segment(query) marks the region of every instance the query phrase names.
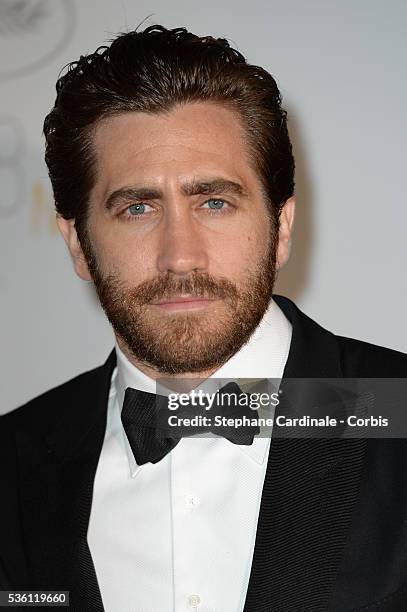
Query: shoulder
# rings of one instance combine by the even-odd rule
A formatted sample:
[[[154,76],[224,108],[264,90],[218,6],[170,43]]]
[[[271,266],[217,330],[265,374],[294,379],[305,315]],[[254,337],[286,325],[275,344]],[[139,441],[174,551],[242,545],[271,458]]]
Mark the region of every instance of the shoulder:
[[[5,414],[0,415],[0,437],[7,434],[11,429],[15,429],[20,424],[29,422],[39,418],[46,418],[56,407],[60,407],[64,405],[73,405],[78,398],[78,394],[93,387],[103,374],[108,362],[105,364],[80,374],[62,384],[51,389],[30,400],[24,404]],[[111,355],[108,361],[111,360]]]
[[[338,345],[343,375],[347,377],[355,376],[360,377],[395,377],[407,377],[407,354],[388,348],[376,345],[357,339],[340,336],[335,336]]]
[[[402,378],[407,377],[407,354],[388,348],[372,344],[362,340],[336,335],[323,327],[300,310],[293,301],[284,296],[274,295],[274,299],[292,325],[293,330],[292,343],[299,356],[296,360],[295,370],[308,372],[312,370],[313,374],[306,373],[306,376],[325,376],[324,371],[336,371],[341,373],[340,375],[349,378]],[[314,362],[313,368],[308,367],[303,356],[307,356],[307,363]],[[330,373],[328,377],[334,376]]]

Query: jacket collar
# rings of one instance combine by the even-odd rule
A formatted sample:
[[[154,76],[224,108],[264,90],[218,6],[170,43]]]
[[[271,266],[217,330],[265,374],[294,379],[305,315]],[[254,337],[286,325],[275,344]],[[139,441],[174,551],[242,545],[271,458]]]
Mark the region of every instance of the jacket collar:
[[[288,298],[278,295],[273,295],[274,299],[292,324],[292,336],[290,349],[283,377],[290,378],[334,378],[343,376],[337,340],[334,334],[326,330],[306,315]]]
[[[366,453],[367,439],[293,438],[275,438],[273,431],[268,467],[264,482],[251,571],[244,612],[266,612],[273,610],[312,612],[331,609],[336,577],[348,536],[355,503],[359,491],[364,457]],[[288,378],[343,378],[339,347],[336,337],[313,321],[298,309],[292,301],[282,296],[273,296],[293,326],[291,345],[282,383]]]

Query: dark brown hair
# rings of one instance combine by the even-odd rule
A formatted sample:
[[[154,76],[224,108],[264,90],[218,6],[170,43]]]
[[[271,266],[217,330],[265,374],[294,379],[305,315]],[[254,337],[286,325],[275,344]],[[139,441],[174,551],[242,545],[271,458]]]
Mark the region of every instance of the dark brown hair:
[[[95,157],[92,144],[92,131],[99,120],[112,115],[136,111],[150,113],[168,112],[177,104],[198,101],[221,102],[239,113],[247,134],[247,140],[254,168],[257,172],[267,199],[272,219],[277,220],[284,202],[294,193],[294,161],[287,127],[286,112],[281,106],[281,96],[274,78],[262,68],[248,64],[242,54],[230,46],[226,39],[196,36],[183,28],[170,29],[154,24],[143,31],[134,31],[118,35],[109,46],[101,46],[95,52],[69,64],[66,72],[56,83],[57,96],[54,106],[43,122],[46,145],[45,158],[52,184],[57,211],[66,219],[74,219],[80,240],[85,237],[88,198],[95,179]]]

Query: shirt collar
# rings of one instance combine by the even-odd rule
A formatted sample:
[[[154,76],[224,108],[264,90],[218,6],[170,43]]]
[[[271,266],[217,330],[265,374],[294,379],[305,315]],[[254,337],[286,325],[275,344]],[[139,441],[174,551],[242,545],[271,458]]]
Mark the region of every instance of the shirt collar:
[[[260,323],[246,344],[215,372],[209,378],[216,378],[241,379],[278,379],[282,378],[290,347],[292,331],[292,326],[275,301],[272,299],[267,310]],[[119,411],[119,418],[126,388],[130,387],[156,394],[156,381],[146,375],[129,361],[116,343],[117,366],[112,377],[111,391],[117,395],[116,407]],[[270,437],[255,437],[252,445],[234,445],[258,464],[263,464],[270,442]],[[124,430],[121,426],[131,474],[134,478],[139,469]]]

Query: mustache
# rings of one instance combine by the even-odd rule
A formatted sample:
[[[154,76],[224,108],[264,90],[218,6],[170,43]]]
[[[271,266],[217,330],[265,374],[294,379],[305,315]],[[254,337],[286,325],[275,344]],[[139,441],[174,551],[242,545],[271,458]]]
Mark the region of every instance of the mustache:
[[[137,304],[142,305],[155,301],[169,299],[181,294],[190,294],[209,299],[216,298],[233,300],[238,298],[239,294],[235,284],[224,278],[217,279],[206,273],[199,273],[195,271],[187,277],[178,277],[169,272],[162,276],[155,279],[144,281],[134,288],[127,288],[127,294],[130,299]],[[117,275],[111,275],[104,280],[110,285],[112,284],[117,285],[118,279]]]

